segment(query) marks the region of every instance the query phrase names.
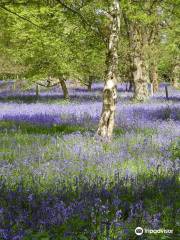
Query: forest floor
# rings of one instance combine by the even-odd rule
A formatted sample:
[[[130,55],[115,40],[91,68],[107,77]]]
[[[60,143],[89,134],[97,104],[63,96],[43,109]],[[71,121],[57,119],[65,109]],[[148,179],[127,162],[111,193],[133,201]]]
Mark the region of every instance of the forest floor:
[[[170,239],[175,240],[180,238],[178,230],[180,226],[180,195],[179,180],[180,158],[180,91],[169,86],[169,99],[166,99],[164,88],[166,84],[161,84],[159,91],[152,97],[144,103],[133,103],[132,98],[132,93],[125,91],[126,87],[123,83],[118,85],[118,99],[116,119],[116,125],[112,142],[103,142],[95,135],[102,105],[102,84],[94,84],[91,93],[82,87],[69,89],[70,100],[63,100],[63,94],[57,87],[47,91],[41,90],[38,99],[34,96],[36,92],[32,89],[28,91],[12,91],[13,81],[8,86],[1,88],[0,95],[0,239],[15,240],[27,239],[80,240],[115,240],[152,239],[163,240]],[[160,229],[173,230],[173,233],[145,233],[145,229]],[[137,226],[144,228],[144,234],[139,237],[134,232]]]

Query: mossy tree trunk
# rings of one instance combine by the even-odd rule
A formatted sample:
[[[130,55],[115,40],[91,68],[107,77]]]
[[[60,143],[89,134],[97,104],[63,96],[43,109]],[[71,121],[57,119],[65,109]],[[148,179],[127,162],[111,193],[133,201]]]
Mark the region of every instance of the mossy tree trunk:
[[[141,38],[140,29],[138,28],[138,24],[134,23],[135,24],[131,24],[130,29],[130,34],[132,57],[132,68],[134,87],[135,87],[134,92],[134,99],[138,101],[142,101],[146,100],[149,94],[148,93],[148,79],[146,73],[146,68],[145,61],[143,57],[143,46]]]
[[[144,46],[146,43],[146,39],[142,29],[140,25],[137,21],[133,21],[129,19],[128,18],[124,12],[123,15],[127,31],[127,35],[129,43],[129,47],[130,51],[129,54],[130,70],[132,78],[131,82],[131,86],[134,85],[134,99],[138,101],[143,101],[149,96],[148,91],[148,76],[147,69],[145,61]]]

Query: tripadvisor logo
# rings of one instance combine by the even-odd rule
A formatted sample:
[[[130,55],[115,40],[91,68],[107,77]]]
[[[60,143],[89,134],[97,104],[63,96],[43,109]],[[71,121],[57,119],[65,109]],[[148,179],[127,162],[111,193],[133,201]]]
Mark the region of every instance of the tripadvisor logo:
[[[135,234],[139,236],[141,236],[143,233],[154,234],[162,233],[167,234],[172,234],[173,232],[173,230],[167,229],[146,229],[146,228],[144,229],[140,227],[137,227],[135,230]]]
[[[143,228],[139,227],[138,226],[135,230],[135,234],[139,236],[143,234]]]

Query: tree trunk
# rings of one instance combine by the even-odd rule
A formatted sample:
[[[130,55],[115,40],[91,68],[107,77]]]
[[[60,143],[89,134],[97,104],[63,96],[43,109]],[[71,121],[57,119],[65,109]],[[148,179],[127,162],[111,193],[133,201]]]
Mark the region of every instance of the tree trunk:
[[[172,74],[172,79],[173,87],[178,88],[180,88],[180,65],[178,64],[176,64],[173,69]]]
[[[131,75],[133,80],[132,80],[134,87],[134,99],[138,100],[139,101],[144,101],[148,96],[148,76],[146,66],[143,55],[143,47],[145,42],[143,37],[142,39],[142,31],[141,27],[138,26],[138,22],[129,20],[125,14],[123,14],[127,30],[127,34],[129,42],[130,53],[129,57],[130,63],[130,69]]]
[[[108,50],[106,57],[106,63],[107,69],[105,75],[105,83],[103,91],[103,106],[101,116],[99,123],[99,126],[97,132],[101,137],[110,139],[112,136],[114,126],[115,116],[116,103],[117,97],[117,89],[118,67],[118,45],[119,41],[120,19],[120,5],[119,0],[114,0],[113,2],[111,14],[110,33],[109,35]]]
[[[69,96],[67,87],[64,79],[62,78],[64,77],[60,78],[59,77],[59,81],[63,92],[64,98],[65,99],[69,99]]]
[[[145,101],[147,99],[148,95],[148,91],[147,84],[146,80],[143,75],[142,62],[140,58],[139,57],[135,57],[134,62],[134,69],[133,73],[135,86],[134,99],[138,101]]]
[[[40,98],[39,97],[39,86],[40,85],[36,84],[36,99]]]
[[[91,91],[92,89],[93,76],[89,76],[88,85],[88,91]]]
[[[153,86],[153,93],[157,92],[159,87],[158,78],[157,65],[156,64],[152,64],[150,71],[150,79]]]
[[[142,62],[143,62],[142,66],[144,79],[147,83],[147,87],[148,85],[149,82],[150,84],[150,76],[149,71],[149,67],[147,63],[144,59],[146,57],[142,57]]]
[[[165,85],[165,91],[166,99],[169,100],[169,98],[168,87],[169,86]]]
[[[134,91],[134,83],[133,68],[133,59],[131,53],[129,53],[129,89],[128,90],[129,92]],[[129,48],[131,48],[131,43],[130,39],[129,40]],[[128,37],[129,39],[130,37],[130,33],[128,31]]]
[[[132,63],[131,59],[130,60],[129,76],[129,87],[128,91],[130,92],[134,90],[134,80],[133,76]]]
[[[154,95],[153,84],[151,82],[150,87],[150,95],[153,96]]]
[[[128,40],[129,49],[132,50],[128,52],[129,66],[129,87],[128,91],[131,92],[129,91],[134,91],[135,87],[134,88],[134,83],[133,68],[134,70],[133,65],[134,67],[133,62],[132,47],[132,30],[130,26],[130,22],[125,13],[123,13],[123,15],[126,27]]]
[[[133,76],[133,80],[135,89],[134,94],[134,99],[138,101],[145,101],[148,96],[148,90],[147,77],[145,73],[146,72],[145,63],[144,59],[143,58],[141,37],[140,36],[140,31],[141,30],[137,29],[136,22],[135,24],[131,24],[130,30],[131,29],[130,33],[131,40],[132,54],[133,68],[132,66]]]

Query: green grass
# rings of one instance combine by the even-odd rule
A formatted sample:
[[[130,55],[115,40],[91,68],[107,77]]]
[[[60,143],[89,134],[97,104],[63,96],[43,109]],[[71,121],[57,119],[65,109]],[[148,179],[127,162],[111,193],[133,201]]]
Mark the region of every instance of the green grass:
[[[12,121],[0,121],[0,129],[1,133],[12,133],[31,134],[44,134],[48,135],[63,134],[69,134],[75,132],[82,132],[80,133],[90,130],[81,126],[75,125],[67,125],[65,124],[61,125],[43,126],[45,125],[32,124],[23,122],[19,123]]]
[[[6,121],[0,121],[0,134],[3,133],[9,133],[7,134],[13,133],[32,134],[44,134],[48,135],[63,134],[70,134],[74,132],[79,132],[83,133],[87,132],[91,132],[95,134],[96,130],[96,128],[92,127],[89,128],[78,125],[69,125],[65,124],[59,125],[54,125],[48,126],[37,124],[33,124],[24,122]],[[156,132],[154,129],[144,128],[146,129],[137,128],[133,130],[136,132],[134,133],[140,134],[142,133],[143,135],[150,136]],[[127,130],[120,128],[115,127],[114,132],[115,137],[117,137],[126,133],[128,131]]]

